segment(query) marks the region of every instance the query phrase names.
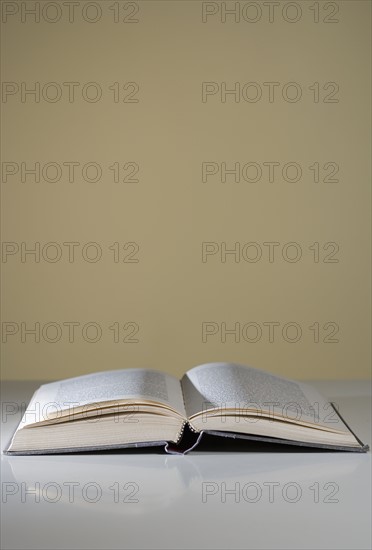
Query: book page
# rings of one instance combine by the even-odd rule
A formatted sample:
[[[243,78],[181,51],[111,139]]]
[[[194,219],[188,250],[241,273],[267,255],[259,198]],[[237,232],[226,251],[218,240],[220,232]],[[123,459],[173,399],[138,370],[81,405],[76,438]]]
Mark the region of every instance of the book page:
[[[210,363],[193,368],[187,372],[181,380],[186,410],[189,418],[196,414],[216,408],[223,409],[235,409],[241,415],[249,413],[249,410],[255,409],[260,413],[268,414],[270,418],[283,417],[289,421],[317,424],[331,430],[349,431],[343,423],[329,402],[314,389],[305,384],[276,376],[264,371],[231,363]]]
[[[181,388],[179,380],[172,376],[155,370],[145,369],[124,369],[100,372],[68,379],[43,385],[39,389],[34,395],[27,409],[22,422],[28,424],[46,420],[50,414],[92,404],[104,403],[108,401],[118,402],[124,399],[134,401],[152,401],[171,407],[184,417],[186,416]]]

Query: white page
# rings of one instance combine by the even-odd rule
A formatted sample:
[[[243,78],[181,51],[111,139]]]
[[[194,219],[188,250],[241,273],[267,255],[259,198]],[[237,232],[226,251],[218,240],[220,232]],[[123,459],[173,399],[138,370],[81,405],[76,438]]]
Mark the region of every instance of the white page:
[[[241,415],[250,408],[255,408],[260,411],[269,411],[271,419],[274,415],[280,414],[289,420],[294,420],[321,425],[333,430],[349,431],[333,409],[329,402],[314,389],[307,385],[273,375],[264,371],[231,363],[211,363],[195,367],[187,372],[181,380],[184,396],[186,411],[189,417],[200,412],[215,408],[227,409],[231,408],[238,409]]]
[[[91,404],[109,401],[115,402],[125,399],[141,401],[146,400],[159,402],[174,409],[184,417],[186,416],[181,388],[179,380],[172,376],[155,370],[145,369],[125,369],[100,372],[42,385],[33,397],[20,424],[29,424],[47,419],[49,414]]]

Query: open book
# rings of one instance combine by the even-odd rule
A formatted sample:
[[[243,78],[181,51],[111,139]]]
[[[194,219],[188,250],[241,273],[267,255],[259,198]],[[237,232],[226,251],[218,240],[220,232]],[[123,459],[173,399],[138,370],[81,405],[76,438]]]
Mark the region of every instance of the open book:
[[[279,377],[257,369],[229,363],[210,363],[190,369],[180,381],[174,377],[158,371],[146,369],[129,369],[101,372],[42,385],[33,396],[9,445],[5,452],[15,454],[42,454],[146,446],[163,446],[169,453],[186,452],[196,447],[203,433],[219,436],[239,438],[349,451],[365,451],[369,448],[361,443],[339,415],[336,408],[310,386]]]

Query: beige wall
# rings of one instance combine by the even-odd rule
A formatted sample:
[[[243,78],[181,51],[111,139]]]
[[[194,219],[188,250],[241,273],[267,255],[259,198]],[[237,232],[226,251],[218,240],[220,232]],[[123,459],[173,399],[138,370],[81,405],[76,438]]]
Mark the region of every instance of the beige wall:
[[[79,3],[74,13],[46,2],[26,2],[27,7],[41,9],[39,24],[18,2],[3,2],[3,109],[2,189],[3,207],[2,374],[5,379],[56,379],[106,369],[151,366],[179,375],[198,363],[228,359],[296,378],[367,378],[370,371],[370,71],[370,2],[358,1],[278,3],[273,16],[265,3],[238,2],[240,21],[223,13],[223,2],[161,1]],[[240,179],[222,172],[240,162]],[[40,182],[25,171],[40,163]],[[40,83],[39,103],[26,90]],[[25,251],[39,245],[38,258]],[[224,90],[235,87],[237,94],[224,96]],[[120,165],[119,182],[115,182],[116,162]],[[25,331],[39,326],[37,337]],[[223,254],[235,246],[236,254]]]

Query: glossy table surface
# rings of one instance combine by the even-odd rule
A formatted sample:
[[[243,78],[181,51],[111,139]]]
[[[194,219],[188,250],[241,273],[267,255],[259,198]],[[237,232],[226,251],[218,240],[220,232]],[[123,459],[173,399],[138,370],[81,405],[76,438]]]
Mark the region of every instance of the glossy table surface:
[[[300,450],[295,448],[266,446],[251,443],[235,445],[228,450],[215,441],[208,442],[187,456],[169,456],[153,450],[38,456],[2,456],[2,549],[67,549],[196,548],[231,549],[240,548],[263,549],[371,549],[371,454]],[[371,395],[369,382],[311,381],[322,393],[337,404],[342,415],[362,441],[371,445]],[[22,405],[27,403],[39,382],[5,382],[2,388],[3,411],[1,450],[5,447],[20,418]]]

